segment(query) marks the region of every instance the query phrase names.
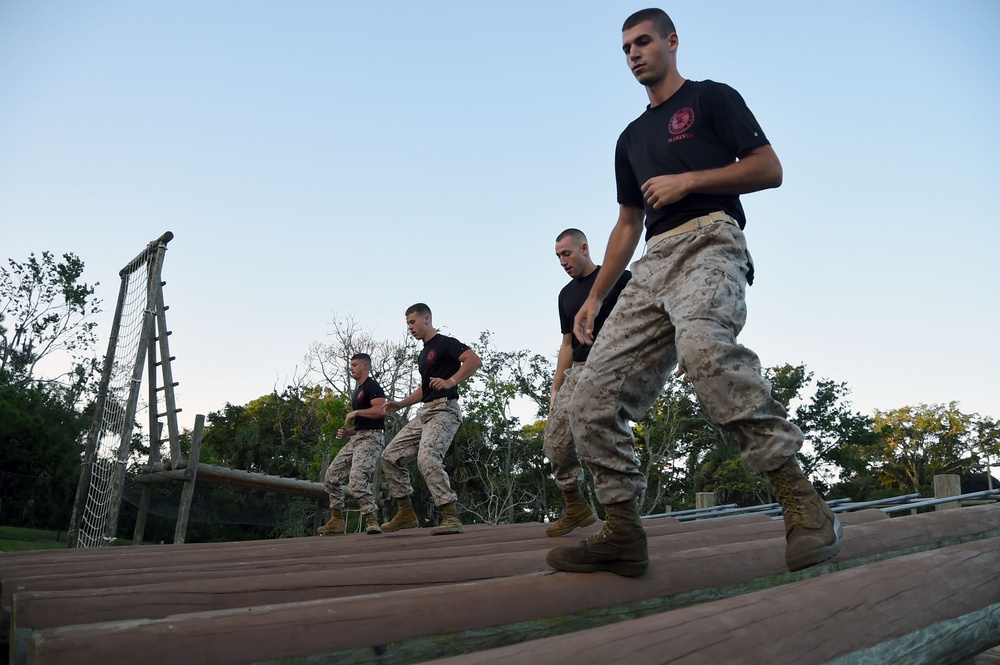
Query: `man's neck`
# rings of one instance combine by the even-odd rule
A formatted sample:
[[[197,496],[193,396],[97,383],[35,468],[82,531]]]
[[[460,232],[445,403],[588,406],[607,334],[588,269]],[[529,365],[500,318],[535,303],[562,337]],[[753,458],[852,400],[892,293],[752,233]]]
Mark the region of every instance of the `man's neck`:
[[[595,264],[591,263],[583,272],[578,279],[585,279],[591,275],[599,267]]]
[[[433,337],[437,335],[438,331],[435,329],[431,328],[429,331],[421,341],[426,345]]]
[[[647,93],[651,107],[655,107],[663,103],[675,94],[686,81],[677,71],[672,71],[669,75],[659,82],[652,86],[647,87]]]

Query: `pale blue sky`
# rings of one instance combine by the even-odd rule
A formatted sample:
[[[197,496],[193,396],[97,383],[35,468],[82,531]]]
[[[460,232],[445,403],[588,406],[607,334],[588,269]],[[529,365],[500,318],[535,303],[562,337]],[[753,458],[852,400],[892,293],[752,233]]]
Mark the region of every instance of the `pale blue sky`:
[[[643,4],[619,2],[256,2],[0,0],[0,258],[25,259],[31,251],[75,252],[86,262],[85,280],[101,282],[103,354],[122,266],[161,232],[174,231],[163,272],[181,424],[190,427],[195,415],[246,402],[291,379],[313,340],[324,340],[335,311],[392,340],[404,333],[403,309],[417,300],[431,304],[437,324],[468,343],[488,328],[502,350],[530,349],[553,358],[560,338],[554,300],[566,277],[554,257],[554,235],[570,225],[587,231],[599,261],[617,212],[612,160],[615,138],[648,102],[626,67],[620,47],[620,23]],[[740,341],[757,351],[765,365],[803,362],[819,376],[849,383],[857,411],[957,400],[963,410],[1000,418],[998,279],[997,157],[1000,152],[1000,3],[993,0],[943,2],[692,2],[664,6],[679,27],[679,69],[686,78],[723,80],[741,92],[767,133],[786,170],[782,188],[743,197],[758,281],[749,291],[749,321]]]

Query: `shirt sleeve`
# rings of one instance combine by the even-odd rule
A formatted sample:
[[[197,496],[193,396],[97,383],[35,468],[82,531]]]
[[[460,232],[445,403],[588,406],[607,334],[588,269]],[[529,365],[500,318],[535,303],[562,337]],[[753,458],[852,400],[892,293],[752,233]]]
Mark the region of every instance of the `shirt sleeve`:
[[[753,148],[768,144],[769,142],[755,117],[740,94],[733,88],[725,84],[718,83],[709,88],[710,102],[706,107],[710,109],[713,130],[722,142],[736,155],[742,155]]]
[[[385,396],[384,391],[378,382],[371,380],[368,387],[368,391],[369,402],[373,399],[383,398],[384,400]]]
[[[471,348],[467,345],[454,338],[448,338],[448,342],[445,348],[446,353],[451,356],[456,360],[466,351]]]

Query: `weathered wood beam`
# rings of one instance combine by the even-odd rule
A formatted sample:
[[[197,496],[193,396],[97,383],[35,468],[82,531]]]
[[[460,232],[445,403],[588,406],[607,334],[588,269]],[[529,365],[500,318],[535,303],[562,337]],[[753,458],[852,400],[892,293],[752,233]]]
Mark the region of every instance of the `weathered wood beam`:
[[[140,585],[131,575],[107,580],[108,587],[93,587],[90,577],[63,578],[64,586],[61,590],[29,591],[30,582],[19,584],[13,599],[13,624],[16,630],[33,630],[70,624],[85,616],[88,622],[161,617],[190,612],[376,593],[535,573],[546,569],[543,552],[553,547],[553,540],[545,537],[528,540],[423,550],[410,547],[381,562],[368,554],[340,557],[333,563],[313,561],[306,570],[291,571],[287,565],[263,571],[251,561],[228,569],[213,568],[207,576],[195,570],[183,571],[181,580]],[[783,537],[783,525],[768,521],[697,530],[676,531],[650,537],[650,546],[663,553]]]
[[[287,478],[233,469],[210,464],[197,464],[197,478],[202,482],[254,489],[258,489],[315,498],[324,498],[328,496],[322,483],[292,478]],[[140,484],[170,481],[184,481],[194,476],[194,467],[176,470],[139,474],[135,480]]]
[[[534,522],[501,526],[469,525],[466,533],[444,539],[431,536],[429,529],[416,529],[375,537],[365,535],[220,543],[70,550],[17,554],[0,558],[0,580],[2,584],[0,622],[0,641],[6,642],[9,630],[12,593],[36,588],[32,584],[49,585],[44,588],[61,588],[60,579],[67,585],[93,586],[90,581],[114,586],[141,575],[145,584],[166,581],[187,575],[192,579],[211,578],[219,570],[234,568],[276,572],[279,567],[294,572],[331,566],[341,568],[378,562],[405,561],[419,551],[424,558],[457,556],[448,549],[490,544],[490,551],[501,552],[549,548],[554,542],[544,536],[545,525]],[[753,515],[683,524],[671,518],[651,519],[646,527],[650,534],[692,533],[747,524],[775,524],[765,516]],[[886,518],[883,514],[871,510],[868,516],[860,515],[854,519]],[[598,531],[602,525],[596,524],[576,533],[587,535]]]
[[[401,662],[463,650],[475,650],[538,636],[663,611],[674,607],[801,579],[833,570],[838,560],[841,565],[864,562],[914,548],[935,546],[952,539],[1000,531],[1000,509],[985,506],[946,513],[930,513],[847,527],[843,551],[835,563],[792,574],[785,572],[783,548],[774,538],[662,553],[653,547],[649,574],[632,580],[609,574],[579,575],[546,572],[486,580],[471,584],[453,584],[340,598],[191,613],[158,619],[134,620],[52,628],[35,632],[31,638],[33,663],[60,664],[76,659],[107,663],[122,662],[169,632],[170,640],[158,642],[156,651],[143,651],[145,665],[170,662],[193,654],[219,665],[288,659],[319,654],[333,662],[378,651],[382,662]],[[972,519],[955,520],[964,512]]]
[[[878,663],[882,665],[934,665],[958,662],[1000,643],[1000,539],[994,538],[914,554],[722,600],[562,636],[531,641],[509,647],[433,661],[437,665],[481,665],[534,662],[550,665],[600,665],[624,661],[632,665],[715,665],[726,662],[767,663],[771,665],[801,665]]]

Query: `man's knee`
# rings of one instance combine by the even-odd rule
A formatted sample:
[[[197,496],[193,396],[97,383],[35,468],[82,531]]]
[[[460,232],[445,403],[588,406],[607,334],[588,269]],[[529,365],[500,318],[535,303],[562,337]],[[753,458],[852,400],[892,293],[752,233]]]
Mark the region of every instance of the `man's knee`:
[[[401,455],[399,451],[395,449],[387,448],[382,454],[380,458],[383,466],[396,467],[400,466]]]
[[[443,468],[443,456],[429,451],[422,451],[417,458],[417,466],[422,476],[426,477],[430,474],[442,468]]]

